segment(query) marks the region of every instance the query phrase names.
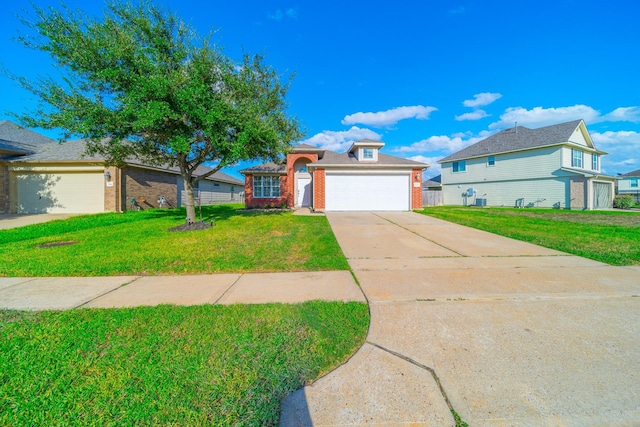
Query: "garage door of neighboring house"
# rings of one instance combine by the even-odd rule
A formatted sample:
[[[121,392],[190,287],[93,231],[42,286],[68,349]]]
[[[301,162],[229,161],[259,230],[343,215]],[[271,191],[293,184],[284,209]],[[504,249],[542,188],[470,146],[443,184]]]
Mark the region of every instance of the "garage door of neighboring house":
[[[593,182],[593,208],[596,209],[610,208],[612,205],[611,195],[612,193],[611,188],[611,184],[607,183],[597,182]]]
[[[410,175],[406,173],[386,174],[355,174],[327,172],[325,179],[325,210],[330,211],[397,211],[410,210]]]
[[[96,213],[104,211],[104,173],[87,172],[77,173],[63,173],[54,172],[50,173],[16,173],[17,213]]]

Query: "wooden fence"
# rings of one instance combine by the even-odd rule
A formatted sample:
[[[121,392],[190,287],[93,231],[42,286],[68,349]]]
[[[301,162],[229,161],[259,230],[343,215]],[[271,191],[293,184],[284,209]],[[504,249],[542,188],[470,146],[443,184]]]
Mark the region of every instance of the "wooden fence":
[[[431,206],[443,206],[443,191],[427,190],[423,190],[422,195],[422,201],[424,207]]]

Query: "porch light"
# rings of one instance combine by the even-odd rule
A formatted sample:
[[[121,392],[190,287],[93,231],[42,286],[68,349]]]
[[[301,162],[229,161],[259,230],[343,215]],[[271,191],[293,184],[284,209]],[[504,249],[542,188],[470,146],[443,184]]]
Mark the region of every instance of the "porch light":
[[[110,170],[109,172],[108,170],[104,172],[104,177],[106,181],[110,181],[111,179],[111,175]]]

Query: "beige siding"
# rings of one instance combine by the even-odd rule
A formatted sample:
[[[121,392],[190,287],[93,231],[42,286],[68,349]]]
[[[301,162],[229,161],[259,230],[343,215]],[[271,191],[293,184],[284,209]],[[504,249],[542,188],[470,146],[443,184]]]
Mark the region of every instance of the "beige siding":
[[[624,192],[631,193],[640,192],[640,187],[636,187],[631,188],[631,178],[624,178],[626,179],[622,179],[618,180],[618,192],[621,193],[626,193]],[[638,186],[640,186],[640,178],[636,178],[639,182]]]
[[[9,175],[9,171],[7,166],[3,164],[0,164],[0,212],[8,212],[10,207],[9,204],[10,197]]]
[[[572,142],[579,145],[586,147],[592,147],[592,145],[588,143],[582,131],[580,125],[573,133],[569,138],[569,142]]]

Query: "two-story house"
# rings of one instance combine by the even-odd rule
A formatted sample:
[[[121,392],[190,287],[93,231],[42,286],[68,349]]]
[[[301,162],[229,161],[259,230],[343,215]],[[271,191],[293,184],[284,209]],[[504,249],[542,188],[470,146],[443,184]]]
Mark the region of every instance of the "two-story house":
[[[303,207],[312,207],[317,210],[328,211],[401,211],[422,208],[422,170],[428,168],[427,164],[384,154],[379,152],[385,143],[379,141],[363,140],[353,143],[347,152],[341,153],[321,149],[305,144],[295,145],[282,161],[262,164],[241,171],[245,176],[245,203],[247,207],[284,206],[288,208]]]
[[[442,167],[441,176],[445,205],[464,205],[526,207],[550,207],[566,209],[595,209],[612,207],[615,178],[601,173],[601,157],[607,153],[596,148],[582,119],[570,122],[534,129],[518,126],[507,129],[440,160]]]
[[[617,186],[619,195],[629,195],[633,196],[636,202],[640,202],[640,169],[634,171],[623,174],[618,176]]]

